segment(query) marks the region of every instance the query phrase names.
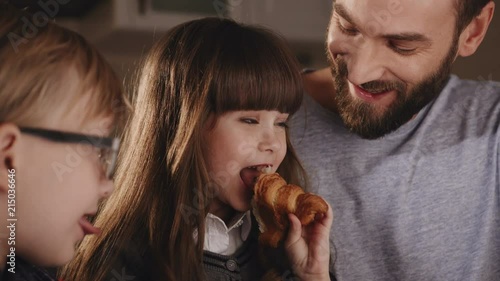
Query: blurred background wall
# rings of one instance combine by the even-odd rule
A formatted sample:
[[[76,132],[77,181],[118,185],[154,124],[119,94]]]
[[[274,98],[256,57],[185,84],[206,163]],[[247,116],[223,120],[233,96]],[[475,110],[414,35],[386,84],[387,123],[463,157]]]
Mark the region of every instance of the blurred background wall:
[[[155,40],[171,27],[185,21],[205,16],[230,17],[242,22],[266,26],[282,34],[289,42],[295,53],[304,67],[319,68],[327,65],[324,48],[325,34],[331,11],[332,1],[324,0],[104,0],[20,0],[17,4],[27,6],[46,14],[60,24],[80,32],[99,48],[122,78],[130,80],[141,59]],[[497,10],[485,40],[475,55],[467,58],[459,58],[454,67],[453,72],[463,78],[482,80],[500,80],[500,6]],[[384,11],[376,11],[379,15],[383,15]],[[383,20],[379,18],[379,22],[383,25]]]

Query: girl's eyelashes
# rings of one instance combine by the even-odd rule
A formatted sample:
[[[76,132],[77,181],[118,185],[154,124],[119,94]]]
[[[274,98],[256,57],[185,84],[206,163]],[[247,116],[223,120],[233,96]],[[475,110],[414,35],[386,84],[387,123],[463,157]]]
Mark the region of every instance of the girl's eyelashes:
[[[259,124],[259,120],[258,122],[255,118],[240,118],[240,121],[246,124]],[[280,127],[287,128],[288,128],[288,123],[287,119],[286,121],[282,121],[276,122],[276,125]]]
[[[240,121],[247,124],[258,124],[258,121],[256,119],[250,118],[240,118]]]
[[[277,125],[286,129],[289,128],[287,121],[283,121],[285,122],[279,122]]]

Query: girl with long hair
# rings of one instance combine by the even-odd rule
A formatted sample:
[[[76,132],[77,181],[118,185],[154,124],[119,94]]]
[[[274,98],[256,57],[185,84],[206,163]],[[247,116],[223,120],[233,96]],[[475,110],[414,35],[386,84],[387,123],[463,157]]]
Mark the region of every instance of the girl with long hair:
[[[258,262],[256,233],[258,228],[250,212],[253,182],[261,167],[268,167],[282,176],[289,182],[303,185],[306,178],[289,141],[286,121],[301,105],[303,91],[298,63],[282,39],[265,29],[242,25],[226,19],[206,18],[185,23],[175,27],[153,46],[142,67],[134,103],[135,109],[127,131],[116,177],[116,192],[109,198],[95,223],[102,228],[102,235],[85,240],[80,246],[78,257],[62,272],[65,280],[91,281],[110,280],[214,280],[257,280],[264,273]],[[290,214],[291,227],[284,245],[288,258],[289,272],[304,280],[328,280],[329,251],[328,238],[332,217],[331,211],[310,228],[302,228],[297,218]]]

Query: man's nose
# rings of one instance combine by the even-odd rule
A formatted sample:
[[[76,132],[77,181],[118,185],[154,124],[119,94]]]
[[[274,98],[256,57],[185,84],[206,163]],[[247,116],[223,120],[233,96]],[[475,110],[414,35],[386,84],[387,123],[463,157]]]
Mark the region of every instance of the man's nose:
[[[372,81],[383,80],[386,69],[386,65],[388,58],[383,58],[383,53],[378,46],[366,41],[363,45],[356,49],[346,58],[348,71],[348,80],[355,85],[360,85]]]
[[[329,50],[333,59],[341,58],[347,64],[348,78],[350,82],[356,85],[360,85],[372,81],[383,80],[386,73],[386,68],[389,63],[390,58],[384,57],[385,53],[381,46],[378,46],[374,39],[357,38],[350,40],[344,40],[341,38],[331,38],[328,45]]]

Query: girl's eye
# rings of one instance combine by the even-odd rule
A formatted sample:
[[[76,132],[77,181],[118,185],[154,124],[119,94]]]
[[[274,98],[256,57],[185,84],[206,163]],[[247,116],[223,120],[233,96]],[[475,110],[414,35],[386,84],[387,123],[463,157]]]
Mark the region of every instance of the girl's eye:
[[[245,123],[248,124],[258,124],[257,120],[250,118],[241,118],[240,121]]]
[[[277,125],[286,129],[289,128],[289,127],[286,121],[284,122],[279,122]]]

